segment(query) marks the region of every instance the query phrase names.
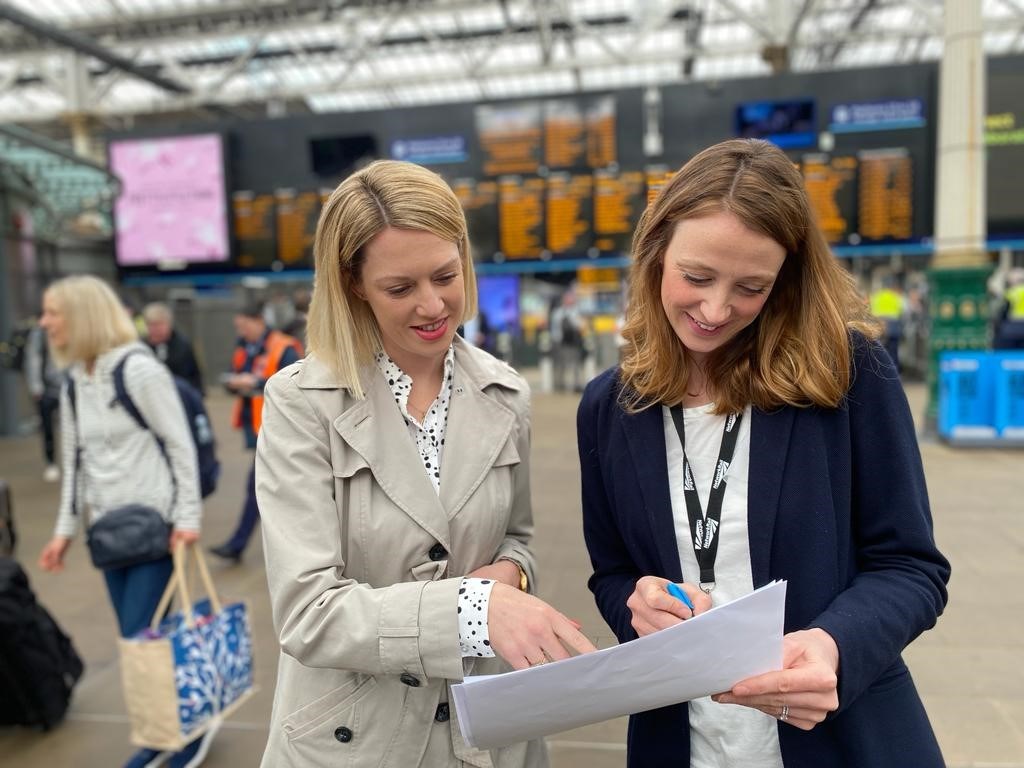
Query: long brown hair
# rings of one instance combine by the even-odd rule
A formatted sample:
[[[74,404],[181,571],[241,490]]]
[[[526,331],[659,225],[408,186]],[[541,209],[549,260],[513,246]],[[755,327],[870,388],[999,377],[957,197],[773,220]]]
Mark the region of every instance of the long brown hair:
[[[674,405],[682,401],[696,363],[674,332],[660,301],[665,252],[680,221],[725,211],[734,215],[750,229],[771,238],[785,248],[786,258],[769,296],[757,319],[721,348],[706,357],[704,374],[718,413],[735,412],[750,404],[766,410],[784,405],[837,407],[850,386],[850,331],[854,329],[875,338],[879,331],[848,272],[836,261],[814,219],[800,173],[780,149],[762,140],[729,140],[705,149],[682,167],[643,214],[634,237],[627,310],[622,335],[625,341],[621,371],[623,405],[632,412],[657,404]]]
[[[351,175],[338,186],[324,205],[317,227],[314,246],[316,277],[307,324],[308,350],[322,360],[359,399],[363,396],[358,372],[381,347],[379,330],[369,305],[355,294],[353,288],[358,284],[367,244],[378,234],[389,227],[430,232],[458,246],[465,292],[464,316],[456,319],[460,324],[475,315],[477,310],[476,284],[465,217],[457,197],[441,177],[425,168],[408,162],[380,160]]]

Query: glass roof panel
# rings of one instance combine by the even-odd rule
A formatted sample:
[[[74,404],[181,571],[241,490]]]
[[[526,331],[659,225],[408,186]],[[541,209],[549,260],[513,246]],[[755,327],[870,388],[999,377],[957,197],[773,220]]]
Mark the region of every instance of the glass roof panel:
[[[941,0],[673,0],[503,0],[419,0],[413,3],[328,0],[315,4],[261,0],[9,0],[18,10],[87,39],[198,96],[188,99],[130,74],[107,76],[110,66],[86,57],[87,82],[102,95],[88,102],[98,115],[177,110],[197,101],[284,98],[305,99],[314,111],[354,104],[428,103],[526,93],[531,88],[600,89],[622,84],[683,81],[681,56],[693,56],[691,79],[768,75],[769,69],[759,53],[771,36],[788,33],[798,9],[804,9],[790,57],[792,70],[936,59],[943,49],[937,34],[944,6]],[[65,51],[10,24],[0,24],[0,69],[0,107],[8,120],[53,121],[69,109]],[[1024,51],[1024,0],[982,0],[989,52]],[[771,32],[772,9],[781,9],[780,33]],[[47,87],[31,81],[41,76]]]

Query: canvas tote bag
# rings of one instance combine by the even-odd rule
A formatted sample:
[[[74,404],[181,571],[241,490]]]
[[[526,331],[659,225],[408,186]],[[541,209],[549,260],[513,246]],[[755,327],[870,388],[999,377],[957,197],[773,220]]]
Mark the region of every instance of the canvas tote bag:
[[[253,691],[251,631],[245,602],[222,605],[215,589],[201,550],[198,546],[178,545],[173,552],[174,570],[149,627],[131,638],[121,639],[119,645],[124,696],[131,723],[131,742],[138,746],[161,750],[178,751],[209,730],[217,728]],[[189,557],[200,576],[208,597],[192,603],[185,566]],[[179,610],[162,619],[175,596],[178,600]]]

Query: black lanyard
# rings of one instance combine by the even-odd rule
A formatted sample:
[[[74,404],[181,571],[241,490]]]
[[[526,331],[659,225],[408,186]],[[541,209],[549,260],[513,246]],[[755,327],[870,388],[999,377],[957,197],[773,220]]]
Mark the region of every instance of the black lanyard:
[[[738,436],[742,413],[729,414],[726,419],[718,460],[716,464],[709,496],[707,515],[703,513],[685,448],[684,416],[682,407],[678,405],[671,408],[671,413],[683,453],[684,495],[690,527],[694,552],[700,571],[700,588],[709,594],[716,582],[714,567],[717,555],[722,506],[729,466],[732,461]]]

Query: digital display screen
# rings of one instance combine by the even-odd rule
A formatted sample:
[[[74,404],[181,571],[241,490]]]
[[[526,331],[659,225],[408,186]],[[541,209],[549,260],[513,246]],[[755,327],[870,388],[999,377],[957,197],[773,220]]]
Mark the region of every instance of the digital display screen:
[[[782,148],[804,147],[816,145],[815,105],[813,100],[795,100],[793,101],[768,101],[744,103],[737,106],[735,116],[735,133],[738,138],[757,138],[769,141]]]
[[[113,141],[109,148],[110,168],[122,181],[122,191],[114,206],[116,261],[122,267],[149,266],[177,270],[190,264],[225,262],[230,255],[223,144],[222,137],[216,134]]]
[[[494,333],[507,332],[518,336],[520,318],[519,313],[519,277],[515,275],[477,275],[477,281],[479,304],[479,314],[485,317],[486,326]]]

